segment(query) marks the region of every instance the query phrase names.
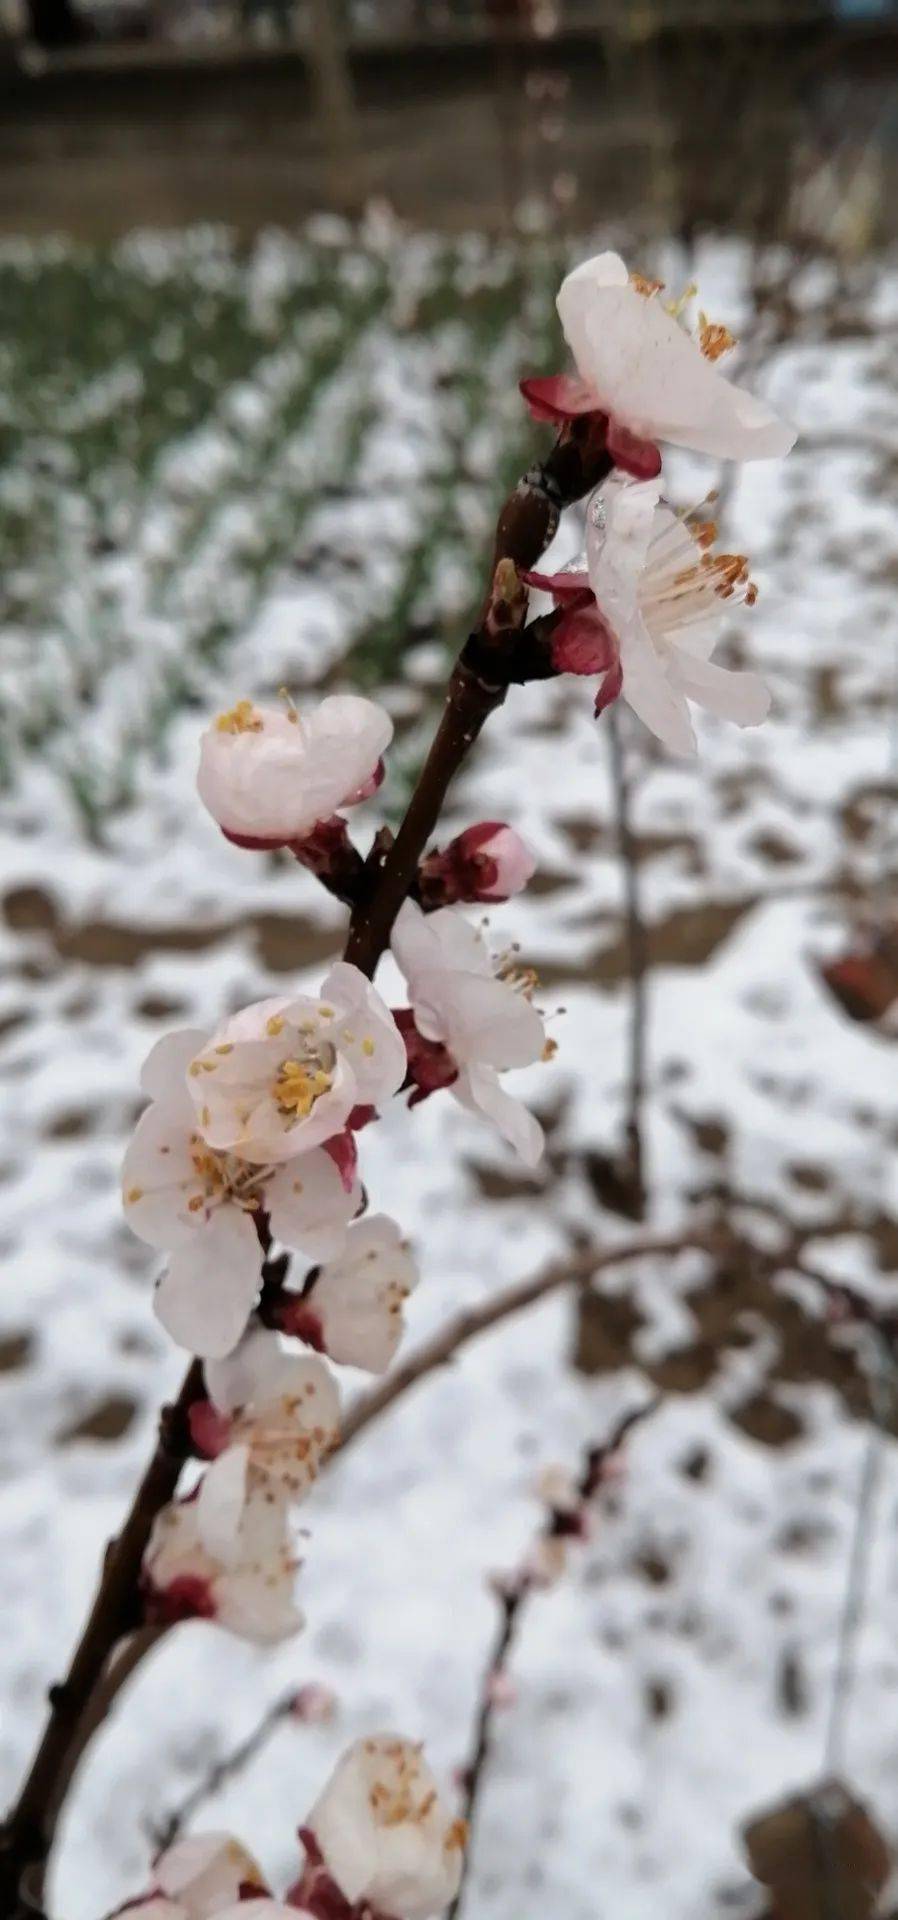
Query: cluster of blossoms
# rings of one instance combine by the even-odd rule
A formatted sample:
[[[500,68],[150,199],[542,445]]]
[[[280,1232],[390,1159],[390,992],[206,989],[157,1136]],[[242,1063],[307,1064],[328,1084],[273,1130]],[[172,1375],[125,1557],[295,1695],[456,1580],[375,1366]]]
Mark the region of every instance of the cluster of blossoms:
[[[743,727],[760,723],[769,709],[769,692],[756,674],[726,671],[711,660],[724,607],[757,598],[744,555],[714,553],[715,524],[677,513],[661,501],[661,441],[724,460],[745,461],[783,456],[794,444],[795,434],[770,408],[722,376],[715,362],[736,343],[726,329],[701,318],[695,335],[682,322],[692,291],[672,305],[664,304],[662,284],[629,274],[619,255],[605,252],[572,271],[561,287],[557,306],[578,373],[524,381],[521,387],[535,417],[569,423],[588,415],[601,427],[616,470],[588,503],[586,552],[555,574],[525,573],[525,583],[551,593],[561,614],[551,637],[556,670],[599,677],[596,712],[621,695],[644,723],[672,752],[695,753],[690,702]]]
[[[448,1814],[419,1746],[391,1733],[358,1740],[344,1755],[299,1832],[305,1856],[301,1873],[282,1901],[273,1897],[254,1858],[236,1841],[224,1834],[198,1835],[179,1841],[156,1861],[150,1890],[118,1911],[140,1920],[275,1920],[296,1920],[297,1912],[314,1920],[432,1920],[453,1898],[460,1881],[465,1835],[464,1823]]]
[[[408,984],[410,1004],[392,1012],[361,970],[341,960],[331,967],[319,992],[264,999],[227,1017],[211,1032],[187,1028],[160,1040],[145,1062],[140,1083],[149,1101],[124,1158],[122,1203],[133,1231],[167,1258],[155,1295],[156,1313],[174,1342],[203,1361],[203,1393],[189,1408],[190,1439],[203,1472],[189,1494],[167,1505],[156,1521],[143,1565],[147,1616],[162,1623],[203,1616],[262,1643],[276,1641],[299,1629],[295,1511],[339,1436],[340,1396],[332,1364],[382,1373],[395,1355],[417,1269],[396,1221],[366,1210],[357,1139],[401,1089],[415,1102],[444,1087],[495,1124],[530,1165],[540,1157],[543,1136],[536,1120],[500,1086],[500,1072],[538,1060],[548,1051],[544,1023],[532,1004],[533,976],[490,953],[458,903],[505,900],[527,882],[534,862],[515,832],[501,822],[483,822],[422,861],[418,903],[408,901],[396,925],[393,952]],[[241,701],[214,720],[202,737],[198,787],[226,837],[255,850],[285,849],[325,873],[330,852],[342,858],[349,843],[344,812],[376,790],[391,732],[389,717],[372,701],[341,695],[305,714]],[[301,1285],[285,1284],[290,1255],[306,1262]]]

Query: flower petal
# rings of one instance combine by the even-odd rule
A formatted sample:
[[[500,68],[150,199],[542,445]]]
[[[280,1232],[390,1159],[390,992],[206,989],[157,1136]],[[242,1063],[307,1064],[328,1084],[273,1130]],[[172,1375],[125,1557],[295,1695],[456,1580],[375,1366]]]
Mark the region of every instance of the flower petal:
[[[199,1539],[204,1549],[224,1564],[231,1562],[239,1550],[241,1525],[246,1497],[249,1450],[246,1445],[235,1445],[227,1448],[206,1470],[200,1483],[197,1499],[197,1518]]]
[[[140,1087],[149,1098],[169,1107],[190,1112],[187,1082],[187,1071],[192,1061],[202,1050],[208,1040],[208,1029],[178,1029],[161,1038],[151,1049],[144,1062],[140,1076]]]
[[[396,1223],[385,1215],[370,1215],[351,1229],[342,1255],[321,1267],[307,1296],[307,1304],[319,1321],[325,1350],[336,1363],[356,1366],[373,1373],[384,1372],[394,1356],[403,1332],[402,1303],[418,1282],[418,1269]]]
[[[505,1092],[495,1071],[490,1067],[474,1065],[468,1068],[453,1085],[451,1091],[463,1106],[488,1118],[528,1167],[535,1167],[541,1159],[545,1143],[543,1129],[524,1104]]]
[[[184,1901],[191,1920],[206,1920],[237,1901],[243,1888],[257,1886],[260,1894],[266,1893],[265,1883],[255,1859],[227,1833],[213,1833],[186,1836],[162,1854],[155,1864],[154,1873],[157,1884],[163,1893]]]
[[[265,1198],[274,1236],[284,1246],[304,1254],[311,1261],[320,1261],[338,1252],[345,1241],[347,1227],[358,1211],[363,1197],[361,1183],[356,1179],[347,1190],[332,1156],[322,1146],[282,1166],[266,1181]]]
[[[684,696],[670,681],[646,632],[642,629],[631,633],[621,645],[622,695],[640,719],[671,751],[683,755],[694,755],[697,750],[695,735]]]
[[[230,1352],[242,1335],[260,1287],[262,1252],[251,1216],[228,1203],[214,1211],[188,1248],[176,1253],[156,1289],[154,1304],[157,1316],[177,1345],[204,1358],[219,1358]]]
[[[132,1231],[149,1245],[164,1250],[193,1244],[205,1223],[206,1190],[194,1163],[192,1141],[193,1114],[188,1105],[184,1120],[171,1106],[152,1103],[141,1116],[124,1157],[122,1171],[122,1193],[125,1216]]]
[[[761,724],[769,713],[771,702],[770,690],[759,676],[751,672],[729,670],[711,661],[702,659],[681,648],[677,652],[674,672],[677,684],[687,697],[721,718],[743,727]]]

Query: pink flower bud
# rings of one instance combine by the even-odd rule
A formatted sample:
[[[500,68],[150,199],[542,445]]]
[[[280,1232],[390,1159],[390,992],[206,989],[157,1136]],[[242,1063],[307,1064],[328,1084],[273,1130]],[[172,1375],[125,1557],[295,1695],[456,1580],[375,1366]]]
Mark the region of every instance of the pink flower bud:
[[[514,829],[502,822],[486,821],[469,828],[449,843],[444,852],[435,851],[426,856],[419,869],[419,888],[426,906],[432,908],[464,902],[500,903],[523,889],[533,874],[536,863],[531,851]]]

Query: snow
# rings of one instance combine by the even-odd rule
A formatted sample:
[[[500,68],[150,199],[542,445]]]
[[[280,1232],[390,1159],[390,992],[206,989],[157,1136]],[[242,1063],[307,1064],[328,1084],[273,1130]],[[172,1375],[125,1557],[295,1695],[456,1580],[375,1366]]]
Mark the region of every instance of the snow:
[[[149,1309],[155,1258],[124,1229],[116,1184],[144,1051],[170,1025],[213,1020],[290,980],[312,988],[341,940],[342,911],[287,859],[252,858],[224,842],[192,793],[198,735],[207,713],[242,695],[358,684],[384,698],[399,727],[387,789],[363,811],[368,838],[387,808],[394,823],[438,710],[440,669],[469,617],[502,484],[538,443],[517,406],[516,370],[548,358],[554,264],[535,249],[525,272],[478,247],[375,233],[361,250],[321,227],[298,240],[269,234],[243,263],[222,235],[144,236],[121,248],[88,301],[113,347],[75,340],[62,367],[27,339],[28,316],[56,283],[92,288],[92,266],[64,247],[4,249],[0,268],[21,333],[7,352],[0,543],[5,563],[0,694],[3,896],[0,906],[0,1248],[0,1356],[27,1335],[28,1355],[6,1371],[0,1437],[0,1538],[5,1576],[0,1787],[12,1792],[88,1601],[105,1541],[118,1525],[180,1366]],[[714,1314],[707,1254],[609,1272],[602,1290],[632,1311],[636,1331],[591,1375],[571,1369],[575,1305],[563,1294],[492,1332],[402,1401],[325,1475],[306,1505],[305,1636],[263,1655],[201,1624],[177,1630],[141,1673],[91,1751],[66,1816],[53,1897],[65,1920],[93,1920],[144,1882],[150,1830],[289,1684],[332,1685],[341,1702],[334,1726],[281,1725],[270,1748],[203,1815],[240,1833],[282,1888],[295,1865],[294,1831],[341,1749],[360,1733],[392,1725],[421,1738],[444,1777],[464,1762],[496,1610],[484,1576],[518,1559],[539,1519],[532,1483],[545,1462],[566,1463],[661,1383],[663,1404],[632,1437],[625,1474],[560,1586],[530,1603],[512,1661],[519,1699],[500,1713],[478,1821],[468,1911],[508,1920],[545,1902],[571,1920],[683,1920],[752,1909],[737,1830],[760,1807],[819,1778],[852,1526],[866,1442],[863,1377],[848,1334],[824,1331],[821,1289],[793,1275],[765,1288],[741,1271]],[[888,492],[898,264],[885,260],[843,289],[823,266],[795,275],[796,333],[779,341],[769,320],[744,350],[758,387],[806,436],[784,465],[751,467],[723,482],[726,543],[749,552],[762,597],[733,623],[720,657],[765,672],[775,696],[770,723],[745,734],[702,718],[699,764],[672,762],[629,726],[646,913],[655,933],[647,1131],[652,1226],[673,1230],[723,1186],[764,1246],[801,1224],[810,1263],[894,1303],[896,1095],[893,1045],[845,1021],[819,981],[816,959],[840,948],[891,844],[882,795],[895,785],[895,533]],[[489,938],[538,966],[559,1056],[514,1080],[549,1129],[547,1166],[534,1177],[445,1095],[364,1134],[362,1162],[372,1202],[410,1233],[425,1277],[409,1304],[409,1351],[450,1316],[562,1253],[569,1232],[608,1242],[631,1231],[598,1200],[590,1159],[621,1144],[628,1002],[620,965],[621,896],[606,745],[583,682],[513,691],[453,795],[442,838],[480,817],[508,818],[534,845],[541,868],[530,894],[489,913]],[[889,1831],[893,1827],[898,1660],[890,1625],[898,1454],[887,1439],[843,1767]],[[706,310],[751,329],[749,262],[740,244],[707,242],[673,281],[697,278]],[[721,480],[707,462],[672,462],[672,491],[689,504]],[[559,531],[553,561],[581,544],[573,523]],[[90,1437],[99,1410],[117,1438]]]

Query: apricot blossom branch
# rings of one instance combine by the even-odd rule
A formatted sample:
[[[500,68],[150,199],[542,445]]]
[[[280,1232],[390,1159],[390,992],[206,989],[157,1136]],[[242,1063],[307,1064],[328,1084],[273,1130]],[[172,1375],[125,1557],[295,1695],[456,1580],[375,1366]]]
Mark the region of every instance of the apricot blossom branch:
[[[510,949],[494,957],[459,903],[505,899],[527,882],[533,863],[511,826],[483,821],[443,848],[430,846],[449,786],[511,686],[566,673],[595,677],[595,713],[622,697],[672,752],[695,752],[692,705],[749,726],[763,719],[770,698],[756,675],[730,673],[711,662],[721,601],[754,599],[745,556],[713,553],[715,529],[680,516],[661,500],[661,440],[735,461],[787,452],[792,430],[715,370],[730,334],[700,318],[698,335],[614,254],[600,255],[566,278],[557,303],[577,373],[523,384],[534,415],[560,423],[554,449],[525,475],[501,509],[482,608],[449,680],[444,712],[395,840],[382,828],[365,857],[352,843],[344,814],[378,790],[393,723],[379,704],[351,694],[330,696],[306,714],[240,699],[203,733],[198,784],[202,800],[230,842],[247,850],[287,849],[351,910],[346,943],[319,990],[254,1002],[208,1030],[177,1031],[156,1043],[141,1072],[147,1105],[124,1158],[123,1204],[131,1229],[166,1258],[154,1305],[163,1326],[192,1357],[124,1526],[105,1556],[95,1599],[65,1679],[51,1690],[49,1719],[17,1802],[0,1832],[0,1912],[14,1920],[39,1910],[56,1824],[77,1760],[152,1631],[202,1617],[264,1645],[299,1630],[295,1510],[337,1441],[341,1395],[332,1368],[350,1364],[383,1375],[395,1356],[417,1267],[395,1221],[369,1212],[359,1170],[359,1139],[398,1093],[412,1106],[442,1090],[494,1128],[532,1166],[545,1144],[536,1117],[502,1085],[505,1073],[553,1057],[531,972]],[[152,1887],[127,1910],[160,1920],[233,1920],[239,1903],[248,1920],[282,1920],[298,1907],[318,1920],[428,1920],[454,1900],[461,1882],[464,1826],[447,1813],[418,1746],[390,1733],[351,1746],[300,1831],[306,1859],[286,1907],[271,1896],[253,1859],[234,1841],[184,1839],[157,1861]],[[605,1264],[700,1243],[685,1235],[582,1255],[461,1317],[355,1409],[344,1445],[409,1387],[487,1326],[568,1281],[577,1266],[585,1283]],[[567,507],[588,495],[586,559],[552,576],[533,572]],[[406,984],[409,1004],[391,1011],[372,982],[388,945]],[[556,608],[528,621],[530,587],[548,590]],[[579,1506],[601,1479],[602,1448],[587,1462]],[[294,1255],[308,1263],[299,1287],[290,1278]],[[184,1496],[181,1471],[191,1461],[198,1475]]]
[[[463,1809],[470,1840],[490,1752],[494,1717],[498,1708],[513,1698],[507,1665],[525,1608],[534,1594],[555,1584],[564,1570],[567,1544],[588,1538],[593,1504],[615,1470],[622,1448],[630,1433],[652,1413],[658,1402],[653,1401],[622,1416],[606,1441],[586,1447],[577,1477],[552,1469],[543,1478],[541,1490],[547,1510],[538,1538],[518,1569],[492,1577],[490,1584],[499,1606],[499,1621],[479,1692],[472,1754],[463,1774]],[[472,1855],[469,1844],[463,1863],[461,1880],[446,1920],[460,1920]]]
[[[494,562],[481,627],[468,644],[452,677],[445,714],[394,845],[381,862],[376,858],[366,876],[364,905],[354,908],[344,958],[370,976],[385,948],[397,912],[409,892],[448,788],[486,719],[503,698],[514,674],[514,626],[505,626],[505,604],[494,585],[501,560],[525,563],[538,557],[555,530],[561,510],[599,483],[610,464],[602,439],[587,422],[560,433],[553,452],[519,484],[499,515]],[[0,1910],[15,1920],[27,1910],[22,1903],[42,1900],[45,1871],[69,1777],[68,1756],[78,1749],[78,1731],[120,1639],[139,1620],[143,1562],[156,1522],[174,1498],[184,1464],[195,1450],[189,1423],[193,1407],[204,1400],[202,1365],[193,1359],[175,1403],[163,1412],[157,1445],[120,1534],[107,1548],[96,1595],[65,1678],[50,1691],[48,1721],[17,1801],[0,1830]],[[352,713],[352,738],[362,736],[358,763],[370,773],[372,744],[367,714]],[[318,794],[311,819],[293,823],[298,842],[314,828],[316,811],[332,810],[337,794]],[[329,739],[326,725],[319,735],[321,764],[327,769]],[[340,782],[349,783],[342,797],[364,783],[346,774],[343,761]],[[215,804],[214,764],[204,797]],[[270,826],[264,814],[251,816],[250,827]],[[520,625],[525,603],[523,597],[513,611]],[[486,664],[491,678],[483,679],[477,670]],[[231,836],[241,838],[240,818]],[[228,727],[215,729],[227,741]],[[375,760],[383,749],[375,740]]]

